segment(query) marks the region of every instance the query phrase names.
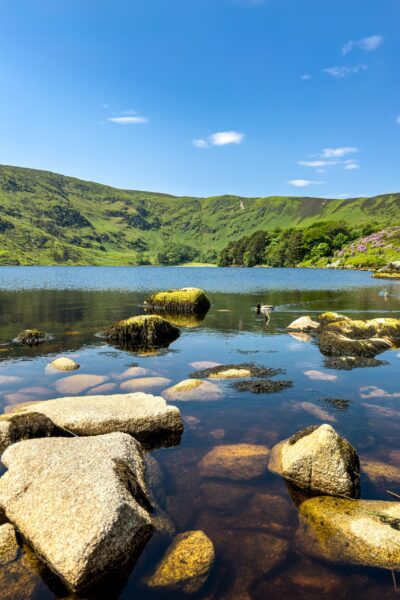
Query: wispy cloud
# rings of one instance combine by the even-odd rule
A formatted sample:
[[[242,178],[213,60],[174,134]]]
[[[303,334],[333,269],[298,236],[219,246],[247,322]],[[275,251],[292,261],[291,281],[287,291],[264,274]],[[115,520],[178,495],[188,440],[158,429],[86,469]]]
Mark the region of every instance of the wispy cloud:
[[[341,158],[347,155],[352,154],[359,152],[358,148],[354,147],[338,147],[336,148],[327,148],[323,149],[321,155],[325,158]]]
[[[240,144],[244,140],[245,134],[240,132],[232,131],[225,131],[221,132],[216,132],[205,138],[197,138],[192,141],[193,145],[198,148],[207,148],[211,146],[223,146],[233,144]]]
[[[368,69],[367,65],[363,64],[356,64],[358,65],[344,66],[336,66],[323,69],[323,72],[328,74],[335,78],[342,79],[350,76],[355,75]]]
[[[138,115],[127,115],[125,116],[108,117],[110,118],[106,119],[110,122],[123,125],[138,124],[143,124],[148,123],[148,119],[146,117]]]
[[[301,80],[306,81],[311,79],[312,77],[311,75],[307,73],[308,74],[304,74],[301,76]]]
[[[298,161],[298,165],[314,168],[319,168],[328,166],[332,166],[338,164],[338,161],[326,160],[314,160],[310,161]]]
[[[384,39],[382,35],[375,35],[367,37],[354,41],[352,40],[343,45],[342,50],[342,54],[345,55],[354,50],[354,49],[358,49],[366,52],[370,52],[376,50],[382,44]]]
[[[288,181],[288,184],[297,187],[301,188],[310,186],[311,185],[319,185],[323,183],[321,181],[317,181],[305,179],[294,179]]]

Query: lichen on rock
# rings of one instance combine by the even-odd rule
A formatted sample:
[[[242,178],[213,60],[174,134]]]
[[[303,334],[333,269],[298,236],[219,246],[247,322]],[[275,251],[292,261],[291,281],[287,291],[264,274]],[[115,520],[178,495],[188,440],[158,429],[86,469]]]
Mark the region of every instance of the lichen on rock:
[[[198,315],[203,315],[210,309],[210,302],[204,291],[198,288],[191,287],[157,292],[151,295],[145,302],[145,308],[153,310],[164,311],[168,313],[190,313]]]

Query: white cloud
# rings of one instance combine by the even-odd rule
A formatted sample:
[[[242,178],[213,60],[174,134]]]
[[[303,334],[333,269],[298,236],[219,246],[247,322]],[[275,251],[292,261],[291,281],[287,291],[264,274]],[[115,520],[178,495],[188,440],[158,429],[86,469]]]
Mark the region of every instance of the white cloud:
[[[145,117],[137,115],[129,115],[131,116],[126,116],[110,117],[106,120],[113,123],[125,125],[128,124],[143,124],[148,122],[148,119]]]
[[[338,164],[338,161],[324,160],[314,160],[312,161],[298,161],[298,164],[302,166],[310,167],[315,168],[321,167],[330,166]]]
[[[345,156],[349,154],[357,153],[359,151],[358,148],[354,147],[339,147],[335,148],[327,148],[323,149],[322,154],[323,158],[340,158]]]
[[[350,41],[343,45],[342,50],[342,54],[345,55],[355,49],[359,49],[366,52],[370,52],[375,50],[382,44],[384,39],[382,35],[374,35],[355,41]]]
[[[323,73],[324,72],[334,77],[339,79],[354,75],[367,70],[367,66],[363,64],[357,64],[359,65],[345,66],[336,66],[328,68],[323,69]]]
[[[301,80],[307,81],[305,80],[309,80],[313,77],[309,74],[304,74],[301,76]]]
[[[295,187],[301,187],[299,188],[306,187],[312,185],[318,185],[322,183],[321,181],[316,181],[304,179],[295,179],[288,181],[288,185],[289,184]]]
[[[239,132],[233,131],[225,131],[221,132],[216,132],[212,134],[206,138],[197,138],[192,141],[193,145],[198,148],[207,148],[210,146],[223,146],[231,144],[240,144],[243,140],[245,136],[244,134]]]
[[[360,164],[356,161],[351,160],[347,160],[345,165],[345,169],[350,170],[355,170],[360,168]]]
[[[397,125],[400,125],[400,115],[397,116],[395,121]]]
[[[245,137],[243,133],[238,132],[234,131],[226,131],[224,132],[217,132],[211,135],[209,139],[211,144],[217,146],[221,146],[229,144],[239,144],[243,141],[244,137]]]

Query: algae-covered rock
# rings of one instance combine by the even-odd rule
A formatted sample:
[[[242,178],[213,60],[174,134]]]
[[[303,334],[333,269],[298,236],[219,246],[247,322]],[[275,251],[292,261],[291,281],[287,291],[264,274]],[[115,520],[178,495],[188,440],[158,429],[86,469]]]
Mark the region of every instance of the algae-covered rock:
[[[64,371],[70,371],[78,369],[80,366],[77,362],[67,357],[62,356],[54,360],[50,363],[50,367],[51,367],[57,370]]]
[[[37,345],[44,342],[46,339],[46,334],[38,329],[27,329],[21,331],[17,336],[15,340],[19,344],[31,346]]]
[[[0,416],[0,442],[3,448],[20,440],[38,437],[66,435],[93,436],[115,432],[124,432],[151,446],[166,443],[172,435],[171,442],[176,442],[183,430],[183,425],[179,409],[166,403],[164,398],[138,392],[105,396],[66,397],[39,402],[23,407],[17,412]]]
[[[377,319],[364,320],[354,320],[348,319],[331,323],[325,327],[325,332],[332,332],[337,333],[356,339],[368,339],[376,337],[387,337],[395,339],[400,337],[400,319],[390,318],[375,318]]]
[[[190,313],[200,315],[204,314],[210,309],[210,302],[204,291],[198,288],[190,288],[192,287],[157,292],[151,295],[145,302],[146,308],[153,310],[159,310],[172,313]]]
[[[102,436],[27,440],[9,447],[3,455],[2,460],[8,470],[0,479],[0,506],[8,519],[50,569],[73,591],[84,589],[99,581],[111,571],[127,564],[140,553],[151,534],[153,529],[149,502],[144,481],[144,469],[141,446],[131,437],[122,433],[115,433]]]
[[[315,319],[323,326],[325,326],[329,324],[334,323],[338,321],[348,320],[348,317],[345,316],[341,314],[334,312],[326,312],[321,314]]]
[[[396,570],[400,569],[400,502],[394,502],[363,500],[352,500],[328,497],[315,497],[302,503],[299,510],[300,518],[300,526],[295,538],[296,546],[309,555],[336,563],[345,563]]]
[[[348,441],[338,435],[336,431],[328,424],[324,424],[318,427],[314,426],[300,431],[290,438],[279,443],[272,448],[268,466],[269,470],[282,476],[299,488],[319,493],[340,496],[359,497],[359,486],[360,468],[357,453]]]
[[[175,592],[194,593],[198,592],[207,580],[211,571],[215,558],[214,546],[210,539],[201,531],[190,531],[176,535],[172,544],[167,550],[161,562],[156,568],[153,574],[148,578],[146,582],[149,587],[154,589],[174,591]]]
[[[260,366],[254,363],[242,363],[238,364],[218,365],[201,369],[190,374],[190,378],[197,379],[230,379],[254,377],[260,378],[264,377],[267,378],[275,376],[284,372],[282,369],[277,369]]]
[[[6,564],[15,560],[18,554],[19,548],[16,537],[16,533],[14,527],[9,523],[0,526],[0,567]]]
[[[246,444],[236,444],[234,445],[225,445],[217,446],[204,456],[199,465],[201,476],[242,481],[248,480],[259,477],[266,472],[269,453],[269,449],[262,445]]]
[[[241,392],[246,391],[257,394],[272,393],[277,393],[289,388],[292,387],[293,383],[292,381],[275,380],[263,379],[257,379],[255,380],[249,380],[237,382],[236,381],[233,385],[234,388]]]
[[[324,359],[324,367],[329,369],[344,370],[352,370],[358,368],[369,368],[381,366],[389,364],[385,361],[369,357],[357,356],[330,356]]]
[[[358,339],[353,339],[341,334],[329,331],[324,331],[320,336],[318,341],[319,347],[322,353],[329,356],[360,356],[368,358],[372,358],[381,353],[392,348],[392,344],[388,339],[382,338]]]
[[[179,329],[160,316],[154,315],[141,315],[122,320],[115,323],[105,331],[105,335],[106,339],[113,343],[124,346],[129,346],[141,348],[152,347],[166,347],[171,343],[178,338],[180,334]]]
[[[296,331],[305,331],[305,332],[314,330],[320,327],[320,322],[314,321],[310,316],[304,316],[297,319],[288,325],[288,329]]]

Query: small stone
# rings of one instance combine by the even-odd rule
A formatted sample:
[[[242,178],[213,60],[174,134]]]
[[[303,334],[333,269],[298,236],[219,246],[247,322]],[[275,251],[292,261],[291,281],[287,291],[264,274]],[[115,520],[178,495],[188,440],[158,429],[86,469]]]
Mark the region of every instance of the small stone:
[[[314,321],[310,316],[304,316],[299,318],[294,321],[289,325],[288,324],[288,329],[299,331],[309,331],[320,328],[320,323]]]
[[[163,397],[167,400],[176,402],[177,401],[213,401],[221,399],[223,396],[222,390],[215,384],[211,382],[198,379],[187,379],[161,392]]]
[[[0,526],[0,566],[4,565],[15,560],[18,554],[19,548],[17,541],[14,527],[11,524],[7,523]]]
[[[57,370],[64,371],[68,371],[77,370],[80,366],[78,363],[68,357],[63,356],[56,359],[51,362],[50,365],[53,368]]]
[[[73,394],[71,395],[79,394],[92,387],[102,384],[107,381],[108,377],[106,376],[83,374],[74,375],[59,379],[55,383],[55,387],[58,393],[63,394]]]
[[[170,379],[163,377],[148,377],[140,378],[139,377],[134,379],[130,379],[121,383],[120,385],[120,389],[126,392],[146,391],[147,390],[159,389],[171,383]]]
[[[205,477],[212,477],[235,480],[248,480],[259,477],[267,471],[267,462],[269,454],[269,450],[265,446],[249,444],[237,444],[235,445],[225,445],[217,446],[204,456],[199,465],[201,475]]]
[[[300,431],[290,438],[279,443],[272,448],[268,466],[269,470],[282,476],[299,488],[329,495],[340,495],[359,498],[359,486],[360,468],[357,453],[347,440],[339,436],[335,430],[328,424],[324,424],[318,427],[313,426]]]
[[[165,555],[160,564],[156,567],[155,572],[147,579],[147,585],[151,588],[168,590],[177,592],[192,593],[198,592],[207,580],[211,571],[215,558],[214,546],[210,539],[201,531],[189,531],[176,536],[172,544],[167,550]]]

